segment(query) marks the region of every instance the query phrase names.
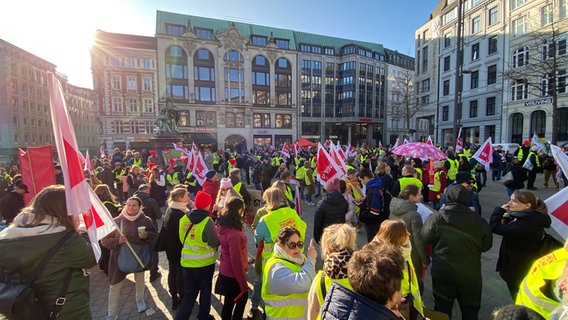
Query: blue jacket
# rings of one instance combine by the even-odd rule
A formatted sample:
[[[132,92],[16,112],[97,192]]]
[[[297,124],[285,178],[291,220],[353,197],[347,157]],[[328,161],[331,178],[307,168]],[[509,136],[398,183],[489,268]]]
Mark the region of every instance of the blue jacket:
[[[326,294],[326,298],[320,310],[322,320],[353,320],[357,319],[361,320],[370,319],[393,320],[400,320],[393,312],[384,306],[365,297],[334,282]]]

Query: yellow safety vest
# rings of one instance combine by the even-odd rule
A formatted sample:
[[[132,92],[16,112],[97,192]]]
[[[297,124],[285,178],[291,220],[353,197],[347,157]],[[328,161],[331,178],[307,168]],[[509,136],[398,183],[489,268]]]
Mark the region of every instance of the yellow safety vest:
[[[209,246],[202,238],[204,229],[210,218],[206,216],[201,222],[194,224],[183,244],[180,263],[182,267],[191,268],[198,268],[208,266],[215,263],[216,259],[215,249]],[[191,223],[187,215],[185,215],[180,219],[179,226],[179,236],[180,242],[184,242],[185,235]]]
[[[421,189],[423,188],[423,186],[422,182],[418,179],[414,177],[402,177],[398,179],[400,186],[400,190],[402,191],[406,185],[408,185],[413,184],[417,186]]]
[[[219,159],[220,161],[219,155],[216,153],[213,154],[213,159],[212,163],[215,164],[219,164]]]
[[[291,188],[287,183],[286,185],[286,189],[284,193],[284,194],[286,197],[290,202],[294,202],[294,199],[292,193]]]
[[[273,167],[278,167],[280,164],[280,160],[279,162],[280,158],[278,157],[272,157],[270,162]]]
[[[303,180],[304,180],[306,168],[303,166],[299,168],[298,167],[296,174],[296,179],[300,181]]]
[[[407,265],[411,272],[411,277],[409,281],[409,274],[407,268],[403,268],[403,277],[401,285],[402,296],[407,296],[405,295],[411,294],[413,298],[413,304],[416,310],[419,311],[422,316],[424,316],[423,306],[422,305],[422,301],[417,278],[412,261],[409,257]]]
[[[352,290],[352,288],[349,282],[349,278],[337,279],[333,279],[326,275],[324,277],[324,282],[326,290],[327,292],[331,286],[334,282],[339,284],[346,288]],[[320,270],[317,274],[315,279],[313,280],[317,282],[316,287],[316,293],[320,306],[322,306],[324,302],[325,298],[322,291],[320,282],[321,284],[322,271]],[[321,314],[318,314],[317,318],[315,319],[321,319]]]
[[[447,177],[451,180],[455,180],[458,170],[459,165],[459,161],[457,159],[451,160],[453,159],[446,159],[449,161],[450,167],[447,173]]]
[[[462,149],[462,156],[465,156],[468,160],[470,159],[472,155],[471,154],[471,149],[464,149],[466,148]]]
[[[520,161],[522,161],[523,157],[523,148],[521,147],[520,146],[519,151],[517,155],[517,159]]]
[[[272,267],[277,263],[279,263],[290,269],[292,272],[297,273],[301,271],[302,266],[296,264],[275,256],[269,259],[263,272],[263,279],[261,293],[262,298],[265,304],[265,313],[268,319],[305,319],[305,310],[307,305],[308,291],[301,293],[293,293],[285,296],[281,296],[271,293],[268,287],[268,276]]]
[[[167,180],[170,184],[175,185],[179,184],[180,182],[178,176],[179,178],[179,174],[178,172],[174,172],[173,174],[168,173],[166,176]]]
[[[289,207],[281,207],[281,208],[271,211],[266,215],[261,218],[265,221],[271,239],[271,243],[264,243],[264,246],[262,254],[262,261],[264,265],[272,255],[274,247],[274,243],[276,242],[278,234],[283,227],[295,227],[300,233],[302,242],[305,237],[307,226],[305,222],[300,218],[295,210]]]
[[[142,160],[140,157],[139,159],[133,158],[133,165],[141,166],[142,162]]]
[[[193,177],[193,173],[190,171],[186,176],[185,183],[186,185],[194,187],[197,185],[197,181],[195,178],[192,182],[191,179],[192,175]]]
[[[546,280],[555,281],[562,277],[565,266],[568,259],[568,252],[563,247],[543,257],[536,260],[531,267],[529,272],[521,283],[515,302],[518,305],[522,305],[526,306],[542,315],[545,319],[549,319],[550,315],[553,310],[562,304],[546,296],[541,292],[541,288],[545,285]]]
[[[234,190],[238,193],[240,193],[240,190],[242,186],[242,182],[239,181],[238,183],[233,186]]]
[[[527,160],[529,160],[531,156],[531,155],[535,155],[535,157],[536,167],[540,167],[540,163],[539,158],[537,154],[531,151],[531,153],[530,151],[527,157]]]
[[[422,175],[423,173],[421,168],[415,168],[416,172],[418,173],[419,177],[418,179],[422,181]]]
[[[441,183],[440,179],[441,171],[436,171],[434,174],[434,183],[432,187],[430,187],[430,190],[434,192],[440,192],[441,188]]]

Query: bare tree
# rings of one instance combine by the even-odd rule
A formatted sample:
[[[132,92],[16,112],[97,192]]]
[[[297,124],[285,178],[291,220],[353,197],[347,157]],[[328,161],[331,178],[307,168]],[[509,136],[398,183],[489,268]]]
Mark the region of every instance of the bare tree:
[[[389,102],[390,107],[388,111],[389,116],[395,119],[402,119],[405,125],[404,129],[408,132],[411,128],[411,123],[417,113],[425,109],[427,103],[423,103],[419,101],[414,82],[414,74],[412,70],[404,69],[400,73],[400,77],[396,78],[392,86],[391,93],[391,98]]]
[[[539,27],[531,33],[524,36],[523,39],[527,39],[522,45],[513,49],[511,62],[504,74],[505,78],[511,80],[511,94],[516,95],[516,99],[526,99],[529,93],[535,96],[552,99],[552,132],[551,143],[556,144],[558,140],[559,130],[558,94],[567,92],[568,61],[567,46],[568,19],[564,18],[560,19],[553,5],[550,5],[550,13],[541,17]]]

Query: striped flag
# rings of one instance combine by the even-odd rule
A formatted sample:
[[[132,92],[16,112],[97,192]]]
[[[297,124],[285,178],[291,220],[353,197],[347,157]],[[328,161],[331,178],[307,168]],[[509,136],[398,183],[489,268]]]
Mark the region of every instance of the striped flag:
[[[282,155],[286,157],[286,158],[290,158],[290,154],[288,144],[286,143],[284,143],[281,151]]]
[[[473,156],[477,161],[483,165],[488,172],[489,170],[489,166],[493,161],[493,150],[492,141],[491,137],[488,137],[488,138],[481,146]]]
[[[460,152],[463,148],[463,144],[461,138],[461,132],[462,128],[460,127],[458,135],[456,141],[456,145],[455,152],[456,154],[460,153]]]

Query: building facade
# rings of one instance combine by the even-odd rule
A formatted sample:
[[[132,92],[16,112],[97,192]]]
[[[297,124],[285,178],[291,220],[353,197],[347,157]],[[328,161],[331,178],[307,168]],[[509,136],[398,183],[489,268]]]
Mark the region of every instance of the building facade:
[[[521,142],[536,132],[541,138],[552,139],[552,88],[543,91],[543,85],[550,83],[550,72],[559,76],[555,78],[560,121],[559,140],[566,140],[568,121],[566,106],[566,5],[566,0],[475,0],[463,1],[461,22],[458,18],[458,0],[441,0],[433,11],[428,22],[416,31],[416,83],[430,82],[430,96],[436,108],[437,141],[445,145],[455,145],[456,129],[461,128],[465,143],[480,143],[490,136],[497,142]],[[542,51],[552,47],[551,40],[554,33],[556,71],[543,72],[552,59],[543,59]],[[458,51],[463,52],[459,60]],[[458,37],[460,27],[463,33]],[[527,43],[535,43],[531,48]]]
[[[22,148],[49,144],[54,145],[52,124],[51,120],[48,81],[48,72],[56,73],[55,65],[5,41],[0,40],[0,83],[5,84],[0,86],[0,146],[0,154],[14,160],[18,148]],[[71,85],[63,75],[57,75],[63,86],[64,93],[70,116],[73,121],[79,147],[84,150],[98,146],[98,127],[94,121],[94,94],[92,90]]]

